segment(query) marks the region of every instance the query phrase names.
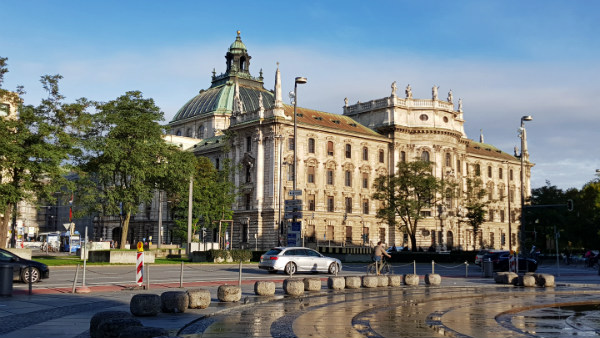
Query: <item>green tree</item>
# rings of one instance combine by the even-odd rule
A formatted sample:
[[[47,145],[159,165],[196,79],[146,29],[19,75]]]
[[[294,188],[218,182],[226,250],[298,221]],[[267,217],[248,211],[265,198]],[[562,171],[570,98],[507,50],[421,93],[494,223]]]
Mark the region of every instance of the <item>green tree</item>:
[[[215,169],[211,161],[205,157],[197,157],[195,164],[196,168],[193,180],[192,221],[192,239],[198,233],[201,228],[213,229],[218,226],[220,220],[230,220],[233,216],[232,206],[235,199],[235,185],[230,179],[232,169],[228,161],[224,161],[223,169],[219,170]],[[175,213],[176,235],[183,240],[187,240],[187,230],[188,194],[184,194],[186,198],[179,201],[176,208]],[[225,231],[224,227],[221,231]]]
[[[59,80],[63,77],[59,75],[47,76],[41,78],[42,86],[50,95],[37,106],[23,105],[19,97],[25,93],[20,86],[15,93],[0,88],[0,100],[18,108],[17,116],[0,117],[0,176],[0,211],[4,216],[0,226],[0,234],[7,234],[9,218],[12,218],[13,229],[16,225],[18,203],[22,201],[33,203],[43,200],[52,203],[56,198],[54,193],[62,189],[72,190],[72,185],[64,178],[75,157],[81,155],[80,140],[79,136],[89,123],[85,111],[92,103],[82,98],[71,104],[63,103],[64,98],[59,91]],[[0,86],[3,81],[3,75],[8,71],[6,67],[6,58],[0,58]],[[0,238],[0,247],[5,247],[6,241]],[[13,235],[10,242],[14,244],[15,237]]]
[[[419,221],[424,218],[421,212],[423,208],[428,208],[436,204],[438,192],[443,192],[441,180],[437,179],[432,173],[432,163],[426,161],[419,160],[411,162],[398,162],[396,174],[377,177],[374,184],[376,189],[373,198],[381,201],[383,206],[377,210],[377,217],[385,221],[391,226],[396,225],[396,217],[400,218],[401,222],[398,226],[401,231],[407,233],[410,239],[412,250],[416,252],[417,248],[416,234],[419,229]]]
[[[103,215],[120,215],[121,225],[120,247],[124,248],[127,239],[130,217],[135,214],[141,204],[150,203],[156,189],[162,189],[174,195],[180,194],[183,187],[182,181],[192,173],[191,159],[193,155],[182,152],[165,142],[163,138],[163,128],[159,123],[163,118],[163,114],[152,99],[145,99],[139,91],[131,91],[110,102],[98,105],[98,113],[93,116],[94,129],[86,137],[86,154],[80,164],[78,201],[85,206],[85,213],[99,212]]]
[[[487,212],[486,210],[487,206],[491,201],[485,201],[484,198],[487,192],[483,187],[483,184],[481,179],[477,177],[468,177],[466,182],[465,201],[465,208],[466,210],[465,221],[473,230],[473,243],[476,243],[477,234],[479,233],[481,225],[484,223]]]

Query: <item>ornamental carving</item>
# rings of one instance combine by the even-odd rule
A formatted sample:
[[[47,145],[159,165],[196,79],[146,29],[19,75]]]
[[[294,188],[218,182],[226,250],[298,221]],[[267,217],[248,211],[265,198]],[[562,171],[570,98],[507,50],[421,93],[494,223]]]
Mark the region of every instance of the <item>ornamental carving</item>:
[[[343,167],[344,170],[349,170],[353,171],[355,167],[353,163],[349,162],[345,163],[344,163],[342,167]]]

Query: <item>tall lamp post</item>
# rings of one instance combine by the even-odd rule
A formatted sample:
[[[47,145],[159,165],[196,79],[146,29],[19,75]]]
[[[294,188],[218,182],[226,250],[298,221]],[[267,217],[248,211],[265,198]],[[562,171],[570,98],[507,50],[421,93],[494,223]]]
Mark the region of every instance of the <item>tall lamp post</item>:
[[[521,142],[521,146],[520,165],[521,169],[520,171],[521,187],[520,191],[521,195],[521,215],[519,237],[520,244],[518,249],[522,250],[523,238],[523,234],[525,223],[525,191],[524,185],[525,181],[524,164],[525,157],[528,157],[528,152],[526,148],[526,138],[525,121],[531,121],[533,117],[529,115],[527,116],[522,116],[521,119],[520,134]]]
[[[293,139],[294,143],[293,164],[293,187],[294,193],[293,198],[295,201],[296,197],[295,191],[297,190],[297,100],[297,88],[298,84],[303,84],[307,83],[307,79],[304,77],[295,77],[294,94],[294,115],[293,119],[294,127],[294,135]],[[294,215],[293,222],[295,223],[298,221]],[[302,234],[302,227],[299,232]],[[296,243],[293,245],[297,245],[297,241]]]

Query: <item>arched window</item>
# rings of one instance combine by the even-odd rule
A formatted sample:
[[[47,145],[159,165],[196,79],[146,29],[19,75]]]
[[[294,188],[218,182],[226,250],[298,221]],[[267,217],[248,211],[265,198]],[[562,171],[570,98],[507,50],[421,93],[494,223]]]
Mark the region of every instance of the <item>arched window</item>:
[[[385,157],[384,150],[379,150],[379,161],[380,163],[384,163]]]
[[[423,151],[421,155],[421,160],[427,162],[431,161],[430,160],[430,155],[428,151]]]
[[[510,169],[509,174],[509,178],[512,182],[513,178],[513,171],[514,170]]]
[[[176,136],[182,136],[182,132],[179,128],[176,132]]]
[[[498,171],[499,177],[499,179],[503,179],[503,169],[501,168],[499,168],[499,173]]]
[[[492,167],[490,166],[488,166],[487,173],[488,178],[492,178]]]
[[[197,134],[197,138],[203,139],[205,136],[204,131],[204,127],[205,126],[201,125],[198,127]]]
[[[308,153],[315,153],[315,142],[314,138],[309,138],[308,141]]]
[[[477,177],[481,176],[481,171],[480,164],[475,164],[475,176],[479,176]]]
[[[400,154],[400,161],[402,162],[406,162],[406,153],[405,151],[401,151]]]
[[[345,170],[345,186],[350,187],[352,186],[352,180],[351,171],[347,170],[346,172]]]
[[[186,137],[192,137],[193,132],[192,128],[187,128],[186,133]]]
[[[451,155],[450,153],[446,153],[445,156],[445,166],[447,167],[451,167]]]

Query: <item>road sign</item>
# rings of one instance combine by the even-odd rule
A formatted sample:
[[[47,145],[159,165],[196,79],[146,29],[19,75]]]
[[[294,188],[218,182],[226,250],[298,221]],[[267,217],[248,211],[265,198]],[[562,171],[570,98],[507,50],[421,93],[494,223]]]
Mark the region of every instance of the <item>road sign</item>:
[[[291,231],[296,232],[301,232],[301,222],[291,222]]]
[[[302,195],[302,191],[300,190],[290,190],[289,192],[289,196],[300,196]]]
[[[294,205],[301,206],[302,204],[302,200],[300,199],[295,199],[291,200],[285,200],[284,202],[285,206],[290,206]]]
[[[302,207],[300,204],[299,206],[295,205],[287,205],[283,208],[285,208],[285,212],[298,212],[302,211]]]
[[[283,214],[285,219],[302,218],[302,212],[287,212]]]

